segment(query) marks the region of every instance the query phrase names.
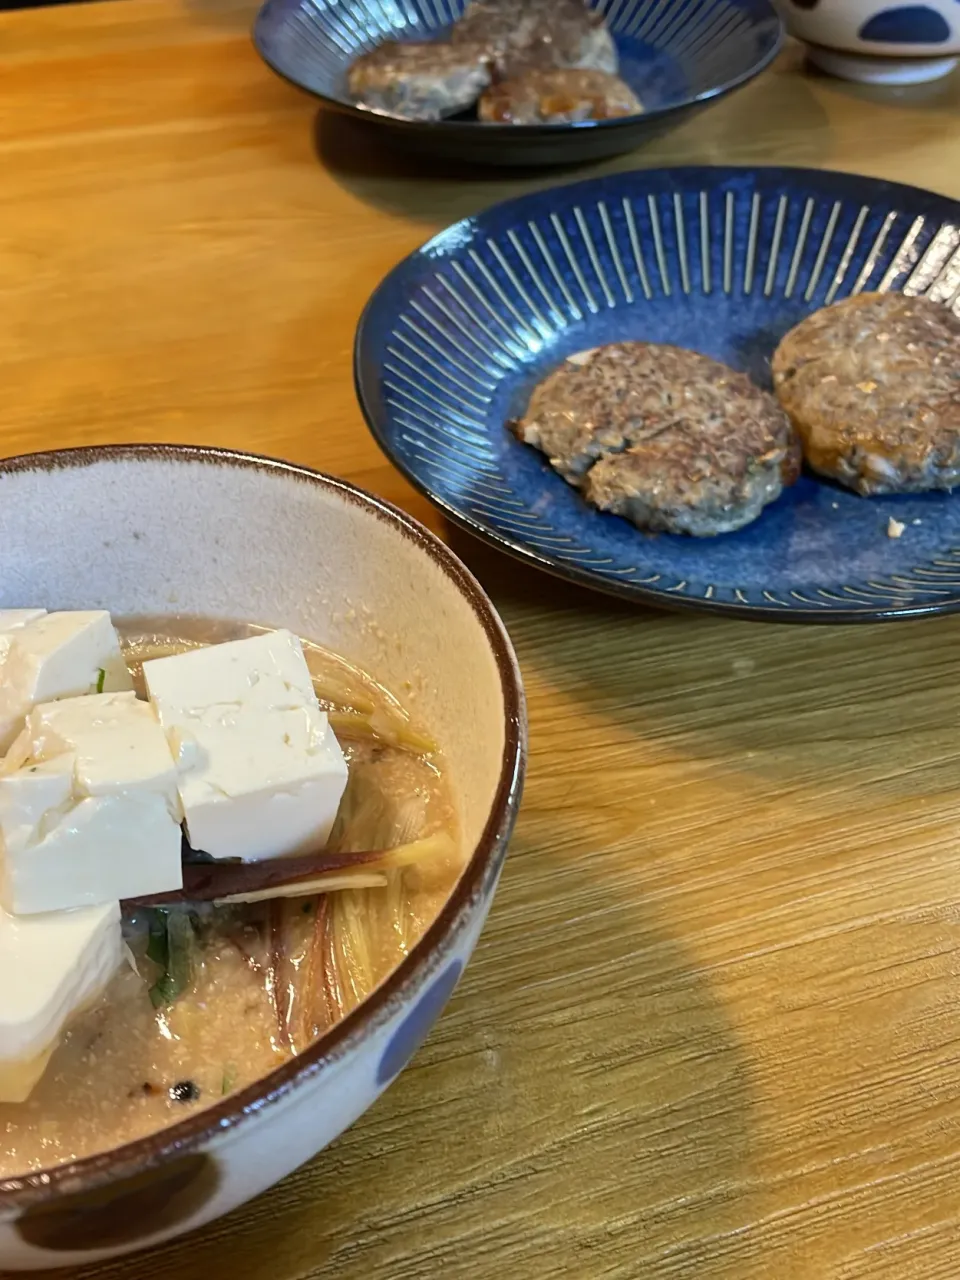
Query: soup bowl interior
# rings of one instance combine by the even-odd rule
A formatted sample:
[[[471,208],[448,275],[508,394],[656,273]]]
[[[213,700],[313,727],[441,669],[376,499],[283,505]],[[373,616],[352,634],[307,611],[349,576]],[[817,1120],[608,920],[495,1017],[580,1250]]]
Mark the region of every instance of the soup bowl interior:
[[[117,620],[127,616],[189,616],[283,627],[335,651],[402,696],[409,712],[441,744],[465,853],[465,869],[440,915],[405,961],[363,1004],[303,1053],[252,1086],[146,1139],[50,1172],[12,1180],[0,1186],[0,1268],[48,1267],[103,1257],[177,1234],[227,1211],[310,1157],[361,1113],[398,1072],[438,1015],[473,948],[493,893],[521,791],[525,732],[521,685],[508,639],[482,591],[450,552],[406,516],[345,484],[281,463],[223,452],[172,447],[133,447],[37,455],[0,464],[0,607],[108,608]]]

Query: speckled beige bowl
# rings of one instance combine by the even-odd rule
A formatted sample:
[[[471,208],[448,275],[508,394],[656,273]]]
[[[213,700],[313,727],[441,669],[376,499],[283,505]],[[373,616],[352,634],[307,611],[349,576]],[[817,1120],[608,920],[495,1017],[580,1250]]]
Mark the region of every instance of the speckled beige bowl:
[[[441,1011],[475,945],[493,895],[521,795],[526,729],[521,680],[509,640],[487,597],[457,558],[428,532],[393,507],[344,483],[288,464],[218,450],[151,446],[89,449],[29,456],[0,463],[0,607],[109,608],[115,615],[183,613],[287,627],[348,657],[394,688],[410,681],[409,707],[443,744],[470,861],[443,912],[408,958],[366,1002],[306,1052],[238,1094],[155,1135],[79,1163],[0,1184],[0,1269],[35,1269],[89,1262],[161,1241],[210,1221],[267,1188],[320,1150],[360,1115],[400,1071]]]

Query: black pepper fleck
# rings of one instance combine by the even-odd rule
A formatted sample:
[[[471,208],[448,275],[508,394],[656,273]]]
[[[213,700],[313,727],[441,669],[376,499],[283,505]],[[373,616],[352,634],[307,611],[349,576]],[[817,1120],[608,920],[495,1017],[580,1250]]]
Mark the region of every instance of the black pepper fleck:
[[[176,1083],[169,1088],[169,1095],[172,1101],[183,1103],[195,1101],[200,1098],[201,1092],[198,1086],[191,1080],[184,1080]]]

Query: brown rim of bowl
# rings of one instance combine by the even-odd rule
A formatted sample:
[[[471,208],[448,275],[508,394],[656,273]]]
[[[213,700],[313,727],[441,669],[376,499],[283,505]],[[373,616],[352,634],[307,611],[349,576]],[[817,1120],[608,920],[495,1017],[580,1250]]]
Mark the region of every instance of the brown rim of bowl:
[[[399,508],[347,482],[299,465],[262,455],[206,446],[148,444],[91,446],[22,455],[0,460],[0,475],[31,471],[63,469],[113,461],[181,461],[274,471],[294,480],[319,485],[395,526],[410,541],[426,552],[460,590],[476,614],[493,652],[498,669],[505,709],[505,740],[498,785],[484,830],[446,904],[411,953],[365,1001],[302,1053],[230,1097],[150,1135],[81,1160],[0,1181],[0,1210],[15,1210],[62,1195],[106,1185],[119,1176],[194,1149],[224,1130],[238,1126],[335,1062],[392,1014],[401,997],[425,982],[438,966],[437,950],[498,873],[519,807],[526,761],[526,725],[525,700],[519,670],[507,632],[479,583],[442,541]]]

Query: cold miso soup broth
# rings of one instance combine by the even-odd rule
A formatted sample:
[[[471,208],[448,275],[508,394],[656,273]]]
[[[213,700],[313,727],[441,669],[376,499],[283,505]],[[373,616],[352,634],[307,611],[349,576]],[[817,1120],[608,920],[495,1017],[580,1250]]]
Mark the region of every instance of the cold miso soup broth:
[[[399,695],[336,655],[304,640],[304,650],[317,692],[348,762],[349,778],[328,847],[332,851],[399,851],[396,866],[387,858],[334,873],[322,893],[221,906],[205,903],[124,910],[124,930],[133,961],[116,975],[103,998],[73,1021],[27,1102],[0,1105],[0,1176],[11,1176],[78,1159],[147,1135],[246,1086],[303,1049],[363,1000],[408,953],[441,909],[462,867],[462,850],[441,754],[425,727],[412,722]],[[117,625],[141,697],[143,661],[262,632],[264,628],[179,619],[131,619]]]

